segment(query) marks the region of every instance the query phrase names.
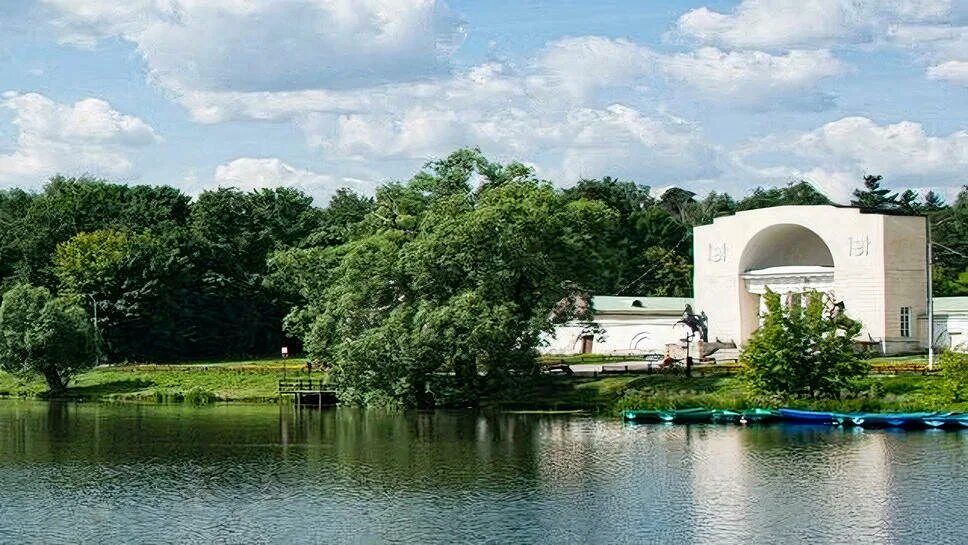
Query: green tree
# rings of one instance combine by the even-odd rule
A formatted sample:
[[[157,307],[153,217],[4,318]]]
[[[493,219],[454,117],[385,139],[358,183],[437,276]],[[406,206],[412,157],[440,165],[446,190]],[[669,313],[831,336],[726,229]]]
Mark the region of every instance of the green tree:
[[[198,278],[189,257],[184,254],[185,232],[182,228],[158,234],[146,233],[136,235],[110,230],[82,233],[57,246],[53,261],[60,292],[75,297],[86,309],[97,317],[99,348],[108,361],[168,361],[198,354],[196,322],[202,309],[196,307]]]
[[[347,402],[415,405],[429,402],[474,403],[481,393],[537,369],[537,351],[542,333],[552,330],[551,309],[603,268],[597,233],[613,228],[618,213],[596,200],[567,200],[550,184],[524,174],[516,164],[497,165],[480,158],[475,150],[462,150],[442,161],[434,162],[407,184],[391,184],[378,190],[373,208],[362,223],[360,236],[343,245],[314,254],[316,275],[281,271],[278,277],[298,284],[308,303],[291,314],[286,322],[303,335],[309,355],[332,364],[332,375]],[[305,267],[310,250],[295,250],[274,256],[275,265]],[[470,182],[475,172],[484,181],[472,189]]]
[[[775,187],[767,188],[757,187],[746,197],[737,203],[737,211],[788,205],[820,205],[831,204],[830,200],[809,183],[802,181],[791,183],[784,187]]]
[[[314,246],[332,246],[342,244],[350,240],[354,226],[361,222],[373,208],[374,202],[372,198],[362,196],[346,188],[339,188],[331,199],[327,207],[320,212],[319,228],[310,235],[308,244]]]
[[[46,185],[42,193],[33,197],[21,219],[14,227],[20,248],[19,280],[52,288],[58,283],[53,270],[52,260],[56,246],[80,233],[107,230],[138,232],[148,229],[165,230],[184,224],[188,215],[189,197],[170,187],[129,186],[92,178],[70,178],[55,176]]]
[[[932,247],[934,258],[934,293],[939,296],[961,296],[968,295],[968,186],[965,186],[952,205],[929,213],[929,219],[932,223]]]
[[[842,309],[834,305],[830,297],[820,292],[811,292],[790,295],[784,303],[779,294],[769,291],[764,295],[766,310],[761,327],[752,334],[740,357],[747,377],[756,389],[765,393],[814,397],[839,397],[843,391],[855,388],[857,379],[867,374],[868,368],[855,352],[853,339],[861,332],[861,324],[845,315]]]
[[[878,175],[864,175],[864,189],[855,189],[853,193],[853,198],[851,204],[858,207],[875,210],[895,210],[899,205],[899,197],[897,193],[892,193],[889,189],[881,187],[882,176]]]
[[[968,400],[968,354],[954,352],[952,351],[944,351],[938,361],[941,365],[942,377],[941,390],[946,402],[963,402]]]
[[[645,250],[643,261],[652,265],[637,282],[638,289],[634,293],[645,293],[650,296],[665,297],[691,297],[692,293],[690,278],[693,270],[693,266],[690,259],[674,250],[658,246],[652,246]]]
[[[55,394],[63,392],[72,377],[77,373],[94,365],[93,330],[86,314],[81,307],[63,298],[53,297],[46,288],[20,285],[6,292],[0,305],[0,366],[6,371],[18,374],[39,373],[44,377],[51,392]]]

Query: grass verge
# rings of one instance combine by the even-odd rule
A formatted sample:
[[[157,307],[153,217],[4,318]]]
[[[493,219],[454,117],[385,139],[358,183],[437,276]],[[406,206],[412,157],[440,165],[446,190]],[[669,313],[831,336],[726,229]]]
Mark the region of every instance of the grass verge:
[[[656,409],[702,407],[739,410],[759,407],[766,408],[787,407],[845,412],[863,411],[868,412],[943,411],[968,412],[968,402],[953,402],[942,394],[942,378],[938,376],[908,375],[871,375],[864,379],[858,394],[840,399],[807,399],[760,395],[751,391],[741,376],[713,376],[686,378],[680,375],[656,374],[652,375],[618,375],[596,378],[582,378],[543,376],[523,385],[515,392],[490,399],[488,404],[511,409],[545,408],[550,409],[581,409],[616,415],[627,409]]]
[[[278,400],[277,389],[284,363],[288,368],[290,378],[296,378],[297,369],[305,365],[305,360],[294,359],[284,362],[278,359],[254,360],[163,365],[159,364],[145,364],[99,367],[81,374],[72,381],[64,397],[77,400],[110,401],[184,402],[198,404],[222,401],[264,402]],[[0,396],[29,397],[46,397],[47,386],[40,377],[23,379],[0,371]],[[297,376],[305,377],[305,371]]]

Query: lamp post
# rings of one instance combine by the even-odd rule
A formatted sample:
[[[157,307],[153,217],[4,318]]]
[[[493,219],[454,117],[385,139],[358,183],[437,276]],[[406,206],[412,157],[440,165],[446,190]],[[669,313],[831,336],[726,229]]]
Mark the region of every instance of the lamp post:
[[[287,376],[287,367],[286,363],[288,356],[288,347],[284,346],[281,349],[281,356],[283,360],[283,380],[286,380]]]
[[[926,216],[926,234],[927,238],[926,245],[927,288],[927,311],[928,369],[933,371],[934,365],[934,349],[933,345],[935,336],[934,331],[933,290],[933,271],[932,263],[933,259],[932,244],[931,220],[930,216]]]
[[[99,331],[97,317],[97,302],[91,293],[86,295],[92,302],[93,315],[92,322],[94,330],[95,365],[100,365],[100,354]]]

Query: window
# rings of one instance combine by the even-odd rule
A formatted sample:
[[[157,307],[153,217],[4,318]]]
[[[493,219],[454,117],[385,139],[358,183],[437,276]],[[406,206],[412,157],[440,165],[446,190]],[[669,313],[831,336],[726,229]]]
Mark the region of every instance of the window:
[[[911,337],[911,311],[910,307],[901,307],[900,312],[900,333],[901,337]]]

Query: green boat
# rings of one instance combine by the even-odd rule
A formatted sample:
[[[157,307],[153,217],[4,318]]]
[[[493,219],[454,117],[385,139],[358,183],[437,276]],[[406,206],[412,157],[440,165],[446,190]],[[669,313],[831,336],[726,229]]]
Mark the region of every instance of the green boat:
[[[770,409],[754,408],[742,412],[739,422],[742,424],[757,424],[773,422],[779,419],[777,411]]]
[[[623,418],[625,421],[636,422],[663,422],[661,414],[667,411],[649,410],[627,410],[623,412]]]
[[[681,423],[702,423],[711,422],[716,411],[704,408],[687,409],[663,411],[660,415],[661,419],[666,422]]]

